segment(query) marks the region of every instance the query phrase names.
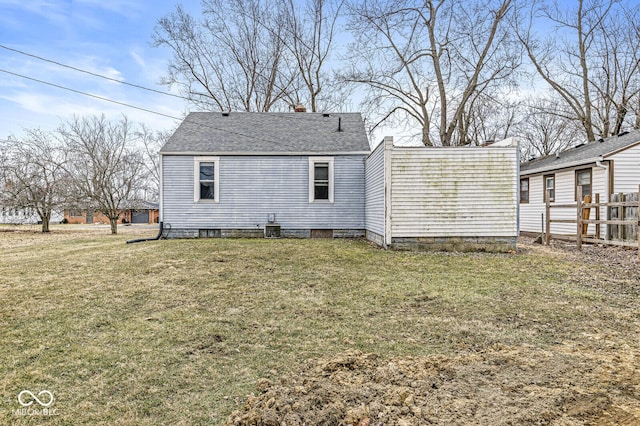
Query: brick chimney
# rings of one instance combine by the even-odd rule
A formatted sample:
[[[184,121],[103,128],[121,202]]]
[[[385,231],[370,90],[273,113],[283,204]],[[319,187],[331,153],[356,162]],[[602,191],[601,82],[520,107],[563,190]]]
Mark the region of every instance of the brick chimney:
[[[299,113],[306,113],[306,107],[300,104],[299,104],[294,107],[294,112]]]

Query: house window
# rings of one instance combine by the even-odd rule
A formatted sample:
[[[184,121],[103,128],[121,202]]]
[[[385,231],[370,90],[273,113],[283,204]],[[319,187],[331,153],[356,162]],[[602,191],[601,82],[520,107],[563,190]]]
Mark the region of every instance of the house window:
[[[529,178],[524,178],[520,180],[520,202],[523,203],[528,203],[529,201]]]
[[[333,203],[334,199],[334,159],[331,157],[309,157],[309,202],[326,202]]]
[[[73,209],[69,211],[69,216],[72,217],[81,217],[83,216],[82,211]]]
[[[544,183],[544,200],[546,203],[547,199],[547,193],[549,196],[549,201],[554,203],[555,199],[555,175],[545,175],[543,179]]]
[[[575,197],[577,201],[578,188],[582,188],[582,194],[583,200],[585,195],[591,195],[592,185],[592,173],[591,169],[584,169],[582,170],[577,170],[575,175],[576,177]]]
[[[219,202],[219,157],[194,157],[194,202]]]

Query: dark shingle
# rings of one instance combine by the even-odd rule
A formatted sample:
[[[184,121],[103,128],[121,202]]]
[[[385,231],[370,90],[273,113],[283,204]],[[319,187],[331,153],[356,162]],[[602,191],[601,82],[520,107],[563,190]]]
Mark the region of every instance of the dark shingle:
[[[196,112],[189,114],[160,151],[162,153],[261,153],[269,154],[286,153],[310,153],[369,152],[370,148],[360,113],[259,113],[237,112],[225,113],[215,112]]]
[[[588,143],[563,151],[557,156],[554,154],[529,161],[521,164],[520,169],[521,173],[526,174],[525,172],[536,170],[537,171],[557,170],[558,169],[571,166],[581,162],[588,162],[602,157],[640,142],[640,130],[636,130],[620,136],[615,136],[604,139],[602,142],[598,141]]]

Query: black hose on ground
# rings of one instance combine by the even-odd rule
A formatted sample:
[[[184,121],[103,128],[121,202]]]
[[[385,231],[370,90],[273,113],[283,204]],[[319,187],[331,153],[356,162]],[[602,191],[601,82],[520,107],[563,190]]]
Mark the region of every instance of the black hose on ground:
[[[171,229],[171,225],[169,223],[165,226],[163,222],[160,222],[160,226],[159,231],[156,237],[128,240],[125,242],[128,244],[141,242],[158,240],[162,238],[165,228],[167,232]]]

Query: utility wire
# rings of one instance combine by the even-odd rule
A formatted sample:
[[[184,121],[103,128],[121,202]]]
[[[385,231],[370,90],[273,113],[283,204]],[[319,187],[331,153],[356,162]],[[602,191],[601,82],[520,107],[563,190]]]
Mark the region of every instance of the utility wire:
[[[153,114],[180,121],[206,127],[226,133],[257,140],[271,143],[275,145],[296,149],[295,147],[282,143],[260,137],[258,137],[216,127],[205,123],[194,121],[155,111],[145,108],[136,106],[97,95],[85,92],[57,84],[38,79],[21,74],[2,69],[0,69],[0,72],[29,80],[64,90],[90,97],[100,100],[131,108]]]
[[[79,72],[94,76],[110,81],[126,85],[140,89],[185,100],[190,101],[188,98],[178,95],[154,89],[131,83],[89,71],[68,65],[56,61],[32,54],[0,44],[0,48],[2,48],[17,53],[43,61],[47,62]]]
[[[0,48],[10,51],[33,58],[50,63],[76,71],[117,83],[123,84],[132,87],[156,93],[192,102],[192,99],[182,96],[162,91],[136,84],[131,83],[103,75],[65,64],[17,49],[0,44]],[[302,117],[297,118],[297,119],[309,121],[316,121],[311,119],[305,119]],[[279,116],[273,116],[277,118],[286,118]],[[114,102],[114,101],[107,100],[107,101]]]

